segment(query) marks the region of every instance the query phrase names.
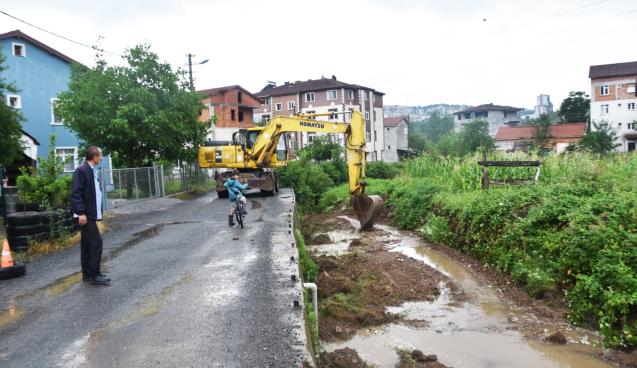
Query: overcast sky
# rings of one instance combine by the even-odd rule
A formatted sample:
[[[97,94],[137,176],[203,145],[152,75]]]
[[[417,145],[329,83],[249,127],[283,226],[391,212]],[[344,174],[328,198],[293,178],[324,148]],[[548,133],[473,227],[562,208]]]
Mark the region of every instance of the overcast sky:
[[[0,3],[1,10],[46,29],[87,44],[93,44],[103,35],[100,47],[117,54],[136,44],[146,42],[165,60],[177,67],[185,67],[187,53],[196,54],[196,60],[211,59],[208,63],[195,67],[196,89],[238,84],[253,92],[259,91],[269,79],[278,83],[335,75],[342,81],[364,85],[386,93],[384,104],[423,105],[443,102],[465,104],[493,103],[533,108],[538,93],[550,94],[556,107],[570,90],[589,90],[588,67],[592,65],[636,60],[637,2],[632,0],[327,0],[312,2],[294,0],[284,1],[153,0],[23,0]],[[18,29],[87,65],[93,65],[94,51],[60,39],[0,14],[0,32]],[[121,63],[113,55],[108,62]]]

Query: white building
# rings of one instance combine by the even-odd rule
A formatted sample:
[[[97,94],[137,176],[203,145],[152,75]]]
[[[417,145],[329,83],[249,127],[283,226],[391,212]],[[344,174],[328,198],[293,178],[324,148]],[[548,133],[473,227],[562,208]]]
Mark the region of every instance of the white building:
[[[622,63],[591,66],[588,74],[591,81],[591,98],[590,113],[591,121],[597,123],[606,122],[616,131],[618,138],[617,143],[621,145],[617,148],[620,152],[637,151],[637,92],[636,88],[637,80],[637,62]]]
[[[409,123],[409,116],[403,116],[399,117],[384,117],[384,130],[383,132],[385,145],[382,160],[386,162],[397,162],[402,158],[407,156],[409,148],[408,145]]]
[[[463,130],[465,125],[475,120],[479,119],[487,121],[489,125],[489,134],[494,138],[499,128],[503,126],[517,126],[520,122],[519,112],[524,109],[514,107],[497,105],[491,103],[468,108],[460,111],[454,114],[454,127],[455,131],[459,132]]]

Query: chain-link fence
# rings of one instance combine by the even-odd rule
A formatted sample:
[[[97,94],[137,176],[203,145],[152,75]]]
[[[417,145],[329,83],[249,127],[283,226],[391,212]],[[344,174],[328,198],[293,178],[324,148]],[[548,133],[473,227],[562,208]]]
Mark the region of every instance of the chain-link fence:
[[[104,208],[107,209],[120,206],[140,200],[159,197],[171,194],[193,190],[196,185],[209,183],[213,178],[205,171],[196,169],[193,164],[181,164],[167,166],[161,165],[150,167],[115,169],[101,169],[101,180],[102,192],[106,194],[104,198]]]

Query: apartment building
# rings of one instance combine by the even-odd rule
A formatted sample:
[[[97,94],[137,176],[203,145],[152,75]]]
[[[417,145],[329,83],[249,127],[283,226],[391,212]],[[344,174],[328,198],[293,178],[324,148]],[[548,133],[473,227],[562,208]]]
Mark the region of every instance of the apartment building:
[[[620,152],[637,151],[637,93],[636,89],[637,79],[637,62],[630,62],[590,66],[589,77],[591,81],[591,99],[590,114],[592,122],[607,122],[617,133]]]
[[[324,77],[314,80],[287,82],[278,86],[274,83],[270,83],[255,95],[261,99],[261,105],[254,111],[254,119],[265,125],[273,116],[291,116],[301,113],[330,113],[332,116],[316,117],[320,120],[342,121],[347,122],[351,116],[347,114],[337,114],[354,110],[362,112],[366,121],[366,148],[368,161],[383,160],[383,98],[384,94],[371,88],[343,82],[333,76],[329,78]],[[291,142],[298,148],[302,148],[319,134],[306,132],[287,135]],[[339,136],[335,138],[342,142],[342,137]]]
[[[260,99],[239,85],[226,86],[197,91],[202,97],[202,103],[206,107],[201,113],[198,121],[209,121],[212,116],[216,116],[217,120],[209,135],[209,139],[221,141],[231,141],[233,133],[242,128],[249,128],[254,126],[253,111],[261,105]]]
[[[454,129],[459,132],[463,129],[465,125],[475,120],[479,119],[487,121],[489,125],[489,134],[494,138],[499,128],[505,126],[518,126],[521,120],[519,114],[524,109],[515,107],[496,105],[490,103],[468,108],[457,112],[454,115]]]

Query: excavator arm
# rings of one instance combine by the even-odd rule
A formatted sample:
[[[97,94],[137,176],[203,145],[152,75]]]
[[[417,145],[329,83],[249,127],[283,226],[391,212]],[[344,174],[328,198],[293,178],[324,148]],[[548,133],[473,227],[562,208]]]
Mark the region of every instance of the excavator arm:
[[[248,160],[256,161],[256,165],[261,167],[268,166],[270,157],[272,157],[281,136],[286,133],[295,132],[309,132],[339,134],[345,134],[345,144],[346,148],[349,178],[349,189],[351,195],[364,194],[365,178],[365,145],[364,122],[360,113],[356,111],[351,114],[351,123],[344,123],[314,120],[318,116],[328,116],[332,114],[314,114],[291,117],[279,116],[273,118],[265,129],[260,133],[249,154]]]

